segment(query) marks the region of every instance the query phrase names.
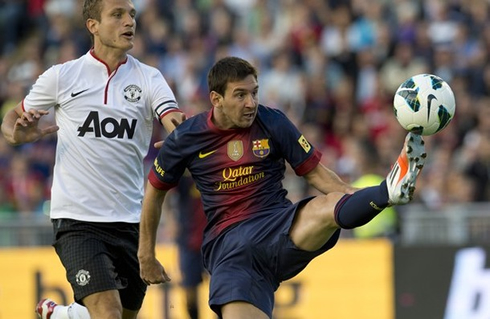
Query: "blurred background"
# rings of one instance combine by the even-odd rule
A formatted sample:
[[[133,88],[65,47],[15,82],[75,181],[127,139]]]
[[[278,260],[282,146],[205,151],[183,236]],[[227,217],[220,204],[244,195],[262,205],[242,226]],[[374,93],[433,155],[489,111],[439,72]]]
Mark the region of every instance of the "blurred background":
[[[218,57],[233,55],[247,59],[259,68],[260,103],[283,110],[305,135],[323,154],[322,163],[340,174],[342,178],[361,187],[377,184],[386,175],[399,153],[406,133],[395,120],[392,105],[394,91],[404,80],[417,73],[433,73],[447,81],[454,91],[456,99],[456,115],[448,127],[441,132],[425,138],[428,160],[419,179],[413,204],[386,211],[366,226],[356,230],[343,232],[344,243],[386,242],[386,276],[389,287],[382,306],[388,314],[372,318],[490,318],[490,271],[488,259],[490,241],[490,2],[486,0],[182,0],[133,0],[138,13],[135,45],[130,53],[138,59],[159,69],[172,87],[181,108],[190,116],[209,108],[206,78],[208,70]],[[77,58],[92,47],[81,14],[82,0],[1,0],[0,5],[0,116],[19,103],[40,74],[51,65]],[[11,148],[0,135],[0,242],[1,252],[15,252],[19,249],[40,249],[51,244],[51,228],[48,216],[56,134],[32,144]],[[284,182],[293,201],[313,192],[290,171]],[[479,275],[475,280],[488,284],[465,287],[466,297],[459,301],[451,287],[465,283],[466,268]],[[159,239],[162,245],[173,245],[176,223],[164,217]],[[12,298],[1,285],[12,275],[0,270],[0,306]],[[278,314],[279,318],[325,318],[309,314],[292,314],[292,310]],[[371,318],[365,313],[337,315],[331,318]],[[337,269],[336,258],[322,257],[328,266]],[[13,266],[7,261],[14,256],[1,254],[0,265]],[[163,129],[155,127],[154,141],[164,137]],[[152,147],[147,158],[148,168],[157,152]],[[30,291],[28,307],[34,308],[36,295]],[[346,299],[357,293],[358,287],[345,292]],[[370,293],[379,291],[375,285],[368,285]],[[371,259],[358,257],[368,264]]]

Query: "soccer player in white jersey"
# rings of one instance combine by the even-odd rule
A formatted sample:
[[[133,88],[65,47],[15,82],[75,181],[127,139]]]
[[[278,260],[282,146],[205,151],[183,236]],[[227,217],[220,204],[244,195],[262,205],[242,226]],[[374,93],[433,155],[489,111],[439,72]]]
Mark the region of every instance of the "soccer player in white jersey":
[[[136,12],[131,0],[84,0],[83,16],[93,41],[93,48],[80,58],[50,68],[40,76],[27,96],[12,110],[5,115],[1,128],[6,140],[13,145],[34,142],[46,135],[57,132],[58,136],[54,172],[50,217],[53,221],[55,250],[66,270],[67,278],[72,287],[76,303],[69,307],[58,305],[50,300],[41,300],[36,310],[40,318],[135,319],[142,304],[147,285],[140,278],[137,256],[138,242],[138,229],[145,176],[143,161],[150,144],[154,117],[158,118],[167,131],[171,132],[186,117],[179,109],[172,91],[159,71],[138,61],[127,53],[133,46],[136,25],[135,18]],[[54,110],[56,125],[44,127],[38,121],[50,111]]]

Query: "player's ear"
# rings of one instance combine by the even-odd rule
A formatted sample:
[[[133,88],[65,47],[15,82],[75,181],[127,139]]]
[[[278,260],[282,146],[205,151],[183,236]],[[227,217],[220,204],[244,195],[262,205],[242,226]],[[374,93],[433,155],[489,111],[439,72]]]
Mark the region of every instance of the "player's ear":
[[[222,95],[218,93],[215,91],[211,91],[209,97],[210,95],[210,100],[214,108],[215,107],[219,107],[222,103],[222,99],[223,99]]]
[[[87,19],[86,23],[86,27],[89,32],[93,35],[95,35],[98,31],[98,21],[94,19]]]

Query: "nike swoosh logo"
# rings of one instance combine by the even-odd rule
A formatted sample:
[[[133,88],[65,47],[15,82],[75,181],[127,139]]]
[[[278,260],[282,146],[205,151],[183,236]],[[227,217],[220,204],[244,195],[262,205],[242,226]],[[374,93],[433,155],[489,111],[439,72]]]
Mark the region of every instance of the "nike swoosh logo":
[[[431,104],[433,99],[437,100],[436,96],[435,96],[432,94],[431,93],[428,97],[428,107],[427,116],[427,120],[429,120],[431,109]]]
[[[218,150],[215,150],[205,153],[200,152],[199,154],[199,158],[201,158],[201,159],[206,157],[216,152]]]
[[[73,92],[71,93],[71,97],[75,97],[83,93],[89,89],[87,89],[77,92]]]

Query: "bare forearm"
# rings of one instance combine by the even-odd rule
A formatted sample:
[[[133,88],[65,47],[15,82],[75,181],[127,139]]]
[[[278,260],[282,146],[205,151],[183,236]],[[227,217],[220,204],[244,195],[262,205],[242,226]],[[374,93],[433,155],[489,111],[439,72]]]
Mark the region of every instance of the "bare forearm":
[[[3,119],[1,127],[1,130],[4,137],[7,142],[12,145],[16,145],[21,144],[21,143],[15,140],[13,132],[14,132],[14,127],[16,122],[19,117],[15,110],[9,110],[11,111],[7,112]]]
[[[175,111],[177,112],[172,112],[168,114],[163,118],[161,120],[162,125],[163,125],[169,135],[178,125],[179,125],[186,119],[185,114],[179,111]]]
[[[357,189],[345,182],[334,172],[323,165],[319,164],[314,170],[305,176],[309,184],[314,187],[322,193],[327,194],[332,192],[351,193],[355,192]]]
[[[160,192],[154,188],[148,183],[143,202],[140,226],[140,232],[138,256],[140,259],[149,258],[155,258],[156,237],[161,216],[163,200],[164,200],[166,192]]]

